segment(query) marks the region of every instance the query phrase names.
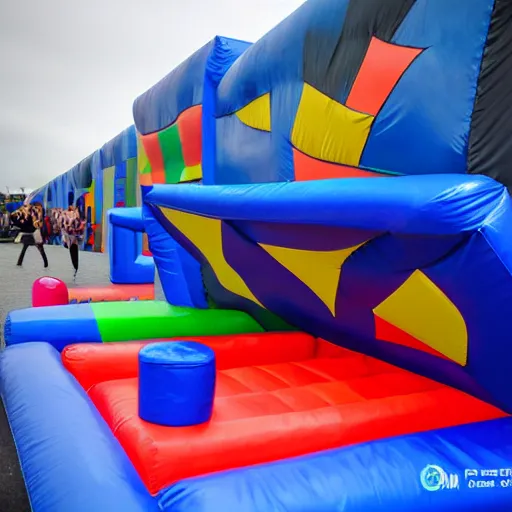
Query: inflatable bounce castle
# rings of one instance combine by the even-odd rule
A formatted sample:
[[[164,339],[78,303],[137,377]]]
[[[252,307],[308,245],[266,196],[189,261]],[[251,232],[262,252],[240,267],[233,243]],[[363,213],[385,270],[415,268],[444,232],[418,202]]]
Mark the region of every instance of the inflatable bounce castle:
[[[512,146],[506,126],[512,112],[512,5],[504,0],[396,0],[385,1],[310,0],[254,45],[218,36],[135,102],[143,223],[167,301],[118,302],[33,308],[10,312],[4,328],[7,347],[0,356],[0,387],[34,512],[75,511],[253,512],[512,511],[512,346],[509,341],[509,316],[512,305],[512,204],[509,193]]]

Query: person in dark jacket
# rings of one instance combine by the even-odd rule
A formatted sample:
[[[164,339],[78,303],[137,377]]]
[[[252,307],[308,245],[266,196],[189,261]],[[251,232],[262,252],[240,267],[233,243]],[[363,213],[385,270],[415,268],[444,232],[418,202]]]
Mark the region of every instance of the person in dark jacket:
[[[71,260],[74,270],[74,277],[75,279],[79,268],[79,246],[83,241],[85,230],[85,221],[81,215],[78,207],[72,205],[66,210],[61,210],[58,215],[59,222],[63,240],[64,246],[69,249]]]
[[[18,259],[17,266],[22,266],[25,254],[29,246],[35,245],[41,255],[43,260],[44,268],[48,268],[48,260],[45,252],[41,233],[41,229],[43,225],[43,208],[41,204],[37,203],[33,205],[24,205],[11,214],[11,222],[20,229],[19,237],[23,247]]]

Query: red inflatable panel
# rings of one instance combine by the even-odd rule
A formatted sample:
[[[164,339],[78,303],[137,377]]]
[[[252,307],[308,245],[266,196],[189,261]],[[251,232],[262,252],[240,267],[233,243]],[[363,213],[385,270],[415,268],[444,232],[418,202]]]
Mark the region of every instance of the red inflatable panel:
[[[257,464],[360,442],[505,416],[501,411],[461,392],[360,354],[342,350],[337,357],[324,357],[231,368],[218,371],[215,405],[212,421],[196,427],[170,428],[144,422],[138,417],[137,392],[137,378],[108,381],[94,385],[88,393],[128,454],[150,491],[154,493],[180,479],[227,469]],[[317,351],[329,351],[320,341]]]
[[[319,160],[309,156],[294,148],[293,153],[295,176],[295,181],[307,181],[324,179],[345,178],[362,178],[387,177],[392,176],[386,174],[369,171],[362,169]]]
[[[315,357],[318,358],[334,357],[353,356],[354,352],[350,350],[327,341],[322,339],[316,339],[316,346]],[[390,364],[390,368],[393,368]]]
[[[143,146],[151,166],[151,175],[152,181],[147,185],[154,184],[166,184],[165,173],[165,164],[159,139],[158,132],[156,132],[141,137]],[[140,174],[141,178],[146,174]],[[141,180],[141,184],[145,184]]]
[[[180,337],[179,340],[190,340],[199,341],[215,349],[217,369],[224,369],[251,365],[268,364],[291,361],[299,361],[313,358],[316,350],[316,339],[307,334],[295,332],[296,333],[263,333],[228,336]],[[72,373],[86,391],[95,384],[103,381],[138,377],[138,353],[144,345],[164,340],[144,340],[119,343],[91,344],[79,344],[67,346],[62,352],[62,361],[67,370]]]
[[[386,42],[372,36],[370,44],[346,102],[347,107],[354,110],[377,116],[394,88],[407,69],[423,50],[418,48],[408,47]]]
[[[106,286],[86,287],[77,287],[69,289],[69,302],[76,302],[81,303],[85,302],[122,301],[126,301],[135,299],[140,300],[154,300],[155,294],[154,284],[111,284]]]
[[[452,360],[443,354],[433,349],[424,343],[390,323],[382,319],[378,316],[374,314],[375,328],[375,336],[377,340],[393,343],[408,347],[425,352],[440,358],[451,361]]]
[[[197,105],[188,109],[181,113],[177,121],[179,133],[185,165],[188,167],[197,165],[201,163],[202,119],[202,105]]]

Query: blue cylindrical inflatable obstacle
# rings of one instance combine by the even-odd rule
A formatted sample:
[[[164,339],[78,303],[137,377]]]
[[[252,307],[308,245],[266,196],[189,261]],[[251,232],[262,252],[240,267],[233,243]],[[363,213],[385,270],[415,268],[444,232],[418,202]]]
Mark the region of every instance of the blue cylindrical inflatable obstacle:
[[[212,349],[200,343],[182,341],[184,342],[153,343],[143,347],[139,353],[139,415],[143,420],[161,425],[178,427],[196,425],[207,422],[211,418],[213,406],[216,377],[215,355]]]

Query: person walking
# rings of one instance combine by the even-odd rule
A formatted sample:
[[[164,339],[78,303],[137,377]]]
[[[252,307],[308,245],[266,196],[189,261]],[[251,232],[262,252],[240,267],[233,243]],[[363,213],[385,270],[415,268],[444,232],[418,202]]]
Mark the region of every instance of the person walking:
[[[83,240],[85,229],[85,220],[81,218],[79,209],[75,206],[69,206],[67,210],[60,211],[60,224],[64,246],[69,249],[72,265],[75,271],[73,275],[75,280],[79,267],[79,244],[81,244]]]
[[[48,268],[48,260],[44,248],[41,230],[43,226],[43,206],[39,203],[32,205],[24,205],[11,214],[11,223],[19,228],[20,232],[16,238],[15,242],[24,244],[23,246],[16,265],[21,267],[27,250],[29,246],[35,245],[41,255],[43,260],[44,268]]]

